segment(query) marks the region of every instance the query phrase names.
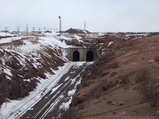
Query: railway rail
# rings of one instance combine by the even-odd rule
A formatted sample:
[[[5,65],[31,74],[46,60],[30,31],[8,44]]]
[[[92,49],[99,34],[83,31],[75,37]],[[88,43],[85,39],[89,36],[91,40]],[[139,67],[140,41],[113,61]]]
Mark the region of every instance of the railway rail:
[[[54,87],[63,75],[64,74],[60,74],[56,76],[55,79],[57,80],[52,80],[52,82],[46,86],[47,87],[40,91],[41,94],[39,96],[39,92],[38,94],[34,94],[36,95],[25,103],[25,104],[21,106],[6,118],[9,119],[17,119],[21,117],[29,108],[33,106],[42,98]],[[64,68],[62,72],[66,72],[74,65],[76,64],[70,62],[67,64],[67,68],[65,70]],[[33,100],[35,101],[32,101]]]
[[[77,62],[70,62],[67,64],[67,68],[63,69],[62,73],[58,75],[55,79],[40,92],[40,96],[39,93],[37,94],[25,104],[23,105],[19,108],[13,113],[9,116],[8,115],[7,119],[21,119],[25,118],[32,119],[45,119],[50,112],[53,111],[55,106],[62,100],[62,96],[66,91],[72,84],[72,83],[71,79],[75,77],[77,76],[75,75],[81,74],[85,68],[89,65],[89,63],[85,63],[83,67],[79,70],[71,77],[69,77],[69,80],[64,81],[64,78],[65,80],[67,76],[66,75],[69,71],[70,73],[71,68],[77,64]],[[57,87],[56,90],[52,91],[55,87]],[[33,112],[33,110],[38,110],[35,112]],[[33,99],[34,101],[34,102],[32,101]],[[40,102],[41,100],[42,102],[42,103]]]

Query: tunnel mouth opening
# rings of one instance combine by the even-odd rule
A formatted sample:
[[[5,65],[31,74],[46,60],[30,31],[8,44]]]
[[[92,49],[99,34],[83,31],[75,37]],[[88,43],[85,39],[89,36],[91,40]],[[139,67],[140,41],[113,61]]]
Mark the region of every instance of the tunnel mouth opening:
[[[86,60],[89,61],[94,61],[93,57],[94,55],[92,51],[88,51],[86,55]]]
[[[77,50],[73,52],[73,61],[80,61],[80,54]]]

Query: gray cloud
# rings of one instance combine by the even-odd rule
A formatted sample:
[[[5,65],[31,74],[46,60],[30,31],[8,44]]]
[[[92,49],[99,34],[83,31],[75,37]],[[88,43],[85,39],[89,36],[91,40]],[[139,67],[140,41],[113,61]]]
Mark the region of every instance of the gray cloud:
[[[0,13],[1,17],[0,22],[0,30],[4,30],[4,27],[8,27],[12,30],[16,30],[16,27],[19,25],[21,30],[25,30],[26,25],[27,23],[31,31],[33,26],[37,29],[41,28],[42,30],[44,27],[51,29],[57,29],[59,21],[58,16],[62,16],[62,30],[66,30],[69,28],[79,28],[83,29],[84,25],[84,19],[86,22],[86,28],[90,31],[113,31],[117,32],[122,31],[159,31],[159,13],[158,15],[159,9],[158,5],[159,1],[157,0],[101,0],[46,0],[4,0],[0,0],[1,4],[0,5]]]

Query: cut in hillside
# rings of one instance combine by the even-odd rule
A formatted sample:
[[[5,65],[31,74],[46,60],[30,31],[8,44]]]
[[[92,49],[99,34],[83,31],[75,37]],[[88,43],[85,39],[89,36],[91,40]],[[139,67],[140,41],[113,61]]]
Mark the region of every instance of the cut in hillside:
[[[71,117],[75,119],[135,119],[157,119],[159,115],[158,112],[158,107],[159,105],[156,101],[156,106],[152,105],[152,101],[156,98],[159,102],[158,94],[159,86],[158,87],[159,67],[159,56],[158,52],[159,48],[159,36],[155,34],[149,34],[149,36],[145,36],[136,37],[136,35],[133,37],[127,38],[128,34],[124,35],[124,33],[120,34],[116,34],[114,37],[113,43],[107,51],[103,53],[100,58],[96,61],[92,65],[88,67],[84,73],[83,78],[81,83],[78,87],[78,89],[74,97],[69,109],[62,118],[66,118]],[[147,88],[149,92],[151,89],[151,92],[144,93],[143,89]],[[143,85],[146,80],[148,80],[147,84]],[[152,86],[149,88],[145,87],[147,86]],[[155,98],[148,97],[149,95]],[[150,82],[154,81],[154,83]]]
[[[0,71],[1,75],[0,90],[0,104],[3,104],[1,109],[5,108],[4,100],[5,101],[15,102],[10,99],[22,100],[32,92],[36,91],[36,87],[45,85],[45,81],[51,79],[54,74],[54,72],[63,66],[67,61],[65,48],[73,47],[90,48],[96,48],[99,56],[99,59],[86,69],[82,77],[83,79],[81,83],[78,87],[78,89],[71,104],[71,108],[60,118],[90,118],[88,119],[109,117],[114,119],[121,116],[121,118],[138,118],[148,118],[155,117],[158,105],[151,97],[151,96],[158,100],[158,96],[152,94],[158,93],[158,71],[158,61],[159,57],[157,52],[158,48],[158,33],[130,33],[82,33],[71,34],[69,33],[62,33],[61,35],[54,33],[46,33],[34,36],[33,35],[21,37],[16,37],[11,34],[12,37],[2,37],[0,40],[0,64],[1,66]],[[153,87],[152,89],[157,92],[146,93],[143,96],[144,90],[144,85],[142,85],[147,83],[148,88],[152,83]],[[7,111],[4,110],[0,110],[0,117],[8,117]],[[148,79],[146,83],[140,78]],[[144,100],[146,95],[148,100]],[[142,71],[144,72],[144,76],[142,75]]]
[[[37,85],[43,85],[44,80],[49,80],[48,75],[54,75],[54,71],[57,70],[59,66],[63,66],[65,62],[69,62],[66,58],[66,53],[65,48],[67,48],[77,46],[86,47],[83,37],[80,36],[76,34],[64,34],[60,36],[56,33],[46,33],[38,35],[28,34],[31,36],[22,36],[20,37],[13,34],[11,34],[7,33],[7,37],[5,33],[0,32],[0,66],[1,64],[0,71],[0,78],[1,76],[0,85],[0,105],[5,103],[2,103],[6,101],[11,102],[13,101],[11,100],[20,100],[29,95],[31,91],[36,90]],[[93,43],[89,43],[90,47]]]

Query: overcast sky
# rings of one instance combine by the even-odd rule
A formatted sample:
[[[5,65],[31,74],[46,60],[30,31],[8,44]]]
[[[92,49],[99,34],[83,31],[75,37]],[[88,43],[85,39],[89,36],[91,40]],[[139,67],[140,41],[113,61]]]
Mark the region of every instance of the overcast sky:
[[[19,25],[21,30],[25,31],[27,23],[30,31],[35,27],[35,30],[39,30],[39,28],[44,31],[44,27],[48,29],[59,29],[59,21],[58,16],[62,16],[62,30],[66,30],[70,28],[75,28],[84,29],[84,21],[86,21],[86,29],[90,31],[109,32],[125,32],[132,31],[136,32],[143,31],[159,31],[159,0],[0,0],[0,30],[4,30],[4,27],[9,27],[9,30],[16,30]]]

